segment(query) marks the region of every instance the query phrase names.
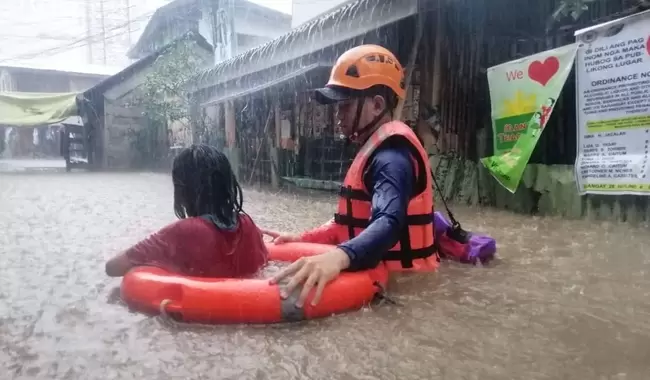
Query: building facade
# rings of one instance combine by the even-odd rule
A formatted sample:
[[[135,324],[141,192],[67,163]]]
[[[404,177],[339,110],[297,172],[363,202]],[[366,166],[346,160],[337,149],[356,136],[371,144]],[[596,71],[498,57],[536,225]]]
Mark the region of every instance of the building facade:
[[[80,92],[92,87],[114,73],[105,68],[88,65],[74,69],[63,69],[45,68],[34,65],[0,65],[0,92],[58,93]],[[0,137],[5,143],[11,132],[15,136],[12,140],[11,149],[6,149],[8,144],[3,144],[2,155],[7,158],[46,156],[58,156],[60,152],[60,141],[58,132],[62,126],[67,124],[78,125],[80,121],[78,117],[72,117],[63,121],[58,125],[36,125],[32,127],[26,127],[14,128],[10,125],[0,125]]]
[[[592,4],[576,19],[555,12],[563,2],[527,2],[528,12],[513,13],[514,0],[460,0],[451,2],[395,0],[355,0],[306,23],[263,47],[246,52],[211,69],[202,76],[196,93],[205,100],[202,104],[215,118],[210,125],[217,131],[206,136],[226,135],[226,148],[245,183],[268,182],[276,186],[287,183],[305,187],[337,189],[350,158],[341,143],[337,144],[331,110],[315,105],[310,93],[327,82],[327,68],[337,56],[350,47],[366,43],[380,44],[393,51],[407,70],[407,88],[412,89],[399,117],[414,127],[429,152],[438,201],[442,198],[456,204],[490,206],[528,214],[638,222],[650,222],[649,197],[579,196],[573,174],[576,155],[575,85],[570,76],[529,162],[518,190],[513,195],[497,182],[478,160],[493,154],[490,98],[486,74],[488,68],[511,60],[575,42],[573,31],[647,9],[647,5],[618,0],[610,0]],[[426,108],[426,117],[419,112]]]
[[[117,72],[112,69],[100,66],[88,65],[78,65],[75,69],[73,64],[67,68],[32,64],[8,64],[4,65],[0,62],[0,92],[23,92],[58,93],[84,91]]]
[[[158,50],[188,32],[197,32],[214,48],[215,64],[228,58],[260,45],[288,32],[291,28],[291,16],[245,0],[231,0],[227,1],[211,0],[202,1],[198,0],[176,0],[157,10],[147,25],[142,34],[129,52],[129,57],[133,59],[140,59]]]
[[[140,59],[118,73],[106,79],[83,93],[84,101],[81,110],[88,133],[91,137],[90,143],[93,166],[98,169],[110,169],[159,168],[165,166],[170,148],[176,145],[186,146],[191,143],[191,133],[186,120],[163,121],[159,118],[147,116],[146,108],[142,103],[141,90],[149,75],[156,75],[157,63],[161,62],[160,58],[170,54],[180,46],[185,46],[185,57],[195,59],[201,63],[201,67],[209,67],[213,61],[213,48],[198,33],[188,32],[161,49]]]

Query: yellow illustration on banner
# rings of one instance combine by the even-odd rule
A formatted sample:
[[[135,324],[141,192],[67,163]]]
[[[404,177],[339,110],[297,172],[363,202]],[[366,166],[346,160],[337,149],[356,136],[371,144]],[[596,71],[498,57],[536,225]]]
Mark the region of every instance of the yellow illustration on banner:
[[[534,113],[538,108],[537,101],[537,97],[535,93],[529,94],[524,93],[520,90],[517,90],[513,98],[509,99],[505,99],[502,104],[503,110],[500,114],[500,118],[505,118],[519,115],[524,114]]]

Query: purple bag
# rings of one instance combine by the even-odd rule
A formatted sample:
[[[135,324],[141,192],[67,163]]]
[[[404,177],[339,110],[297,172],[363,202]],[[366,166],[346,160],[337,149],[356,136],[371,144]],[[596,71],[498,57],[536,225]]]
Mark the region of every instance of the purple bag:
[[[435,236],[441,256],[450,258],[465,263],[475,264],[480,263],[485,264],[494,259],[496,252],[496,241],[492,237],[469,232],[467,241],[459,241],[452,232],[453,228],[452,224],[439,212],[434,212],[434,220]]]

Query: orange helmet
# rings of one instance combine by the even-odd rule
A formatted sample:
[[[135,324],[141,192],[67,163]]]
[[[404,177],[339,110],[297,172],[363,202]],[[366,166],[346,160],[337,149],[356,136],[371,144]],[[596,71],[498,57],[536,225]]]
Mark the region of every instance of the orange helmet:
[[[405,98],[404,73],[402,66],[393,53],[383,47],[376,45],[361,45],[347,51],[339,57],[332,69],[329,81],[325,87],[316,91],[318,101],[322,103],[333,103],[349,99],[353,91],[362,91],[378,85],[382,85],[392,89],[398,98]]]

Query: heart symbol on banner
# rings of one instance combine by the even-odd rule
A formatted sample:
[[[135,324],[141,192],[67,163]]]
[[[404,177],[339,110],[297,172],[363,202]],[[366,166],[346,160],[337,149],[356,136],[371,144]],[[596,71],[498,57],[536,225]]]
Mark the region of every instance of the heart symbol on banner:
[[[650,54],[650,38],[649,36],[646,42],[646,50],[647,52],[649,56]]]
[[[535,61],[530,64],[528,68],[528,75],[530,79],[539,83],[545,86],[550,80],[558,71],[560,66],[559,61],[556,57],[552,56],[545,59],[544,62],[539,61]]]

